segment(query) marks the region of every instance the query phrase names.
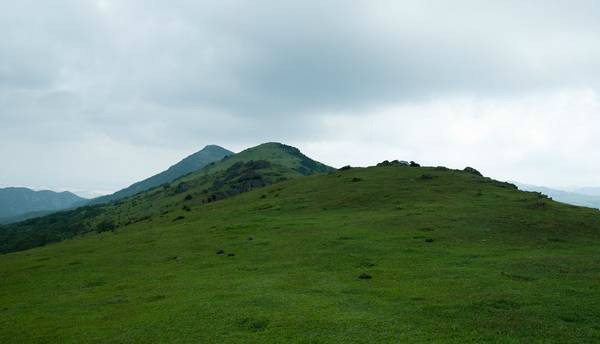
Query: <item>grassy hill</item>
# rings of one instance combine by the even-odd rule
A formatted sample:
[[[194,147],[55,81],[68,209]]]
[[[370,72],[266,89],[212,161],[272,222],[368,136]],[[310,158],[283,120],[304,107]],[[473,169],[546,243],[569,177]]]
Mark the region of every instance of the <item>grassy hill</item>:
[[[103,196],[96,198],[88,203],[92,205],[110,202],[132,196],[139,193],[159,186],[165,183],[169,183],[183,176],[187,175],[200,169],[209,164],[220,160],[227,156],[233,155],[234,153],[226,149],[216,145],[209,145],[201,150],[187,157],[181,161],[162,172],[114,193],[110,195]]]
[[[159,215],[165,215],[180,207],[189,210],[188,204],[193,198],[197,202],[207,203],[219,200],[253,189],[291,178],[335,170],[305,156],[296,148],[278,143],[268,143],[251,148],[208,165],[195,172],[143,192],[106,204],[87,205],[79,208],[29,220],[0,228],[0,253],[18,251],[68,239],[74,236],[94,231],[98,232],[109,231],[115,228],[146,220]]]
[[[129,342],[214,343],[385,343],[411,342],[588,343],[600,341],[600,213],[596,210],[565,205],[468,172],[438,168],[386,166],[358,168],[298,178],[291,177],[295,171],[281,165],[244,164],[227,179],[227,168],[216,178],[176,194],[178,184],[148,193],[144,202],[140,195],[113,205],[99,216],[114,219],[118,228],[97,234],[92,232],[56,244],[0,256],[0,342],[118,343]],[[214,186],[223,190],[248,182],[253,171],[277,182],[217,201],[206,201],[213,191],[201,191]],[[123,220],[142,214],[141,202],[155,215],[129,224]]]
[[[300,175],[309,175],[317,173],[329,172],[335,169],[311,159],[300,152],[297,148],[279,143],[271,142],[259,145],[245,150],[237,154],[225,157],[222,161],[209,164],[206,168],[196,171],[182,180],[190,180],[196,178],[201,175],[205,175],[219,171],[225,170],[236,163],[241,162],[264,160],[271,162],[273,164],[285,167],[295,171]]]

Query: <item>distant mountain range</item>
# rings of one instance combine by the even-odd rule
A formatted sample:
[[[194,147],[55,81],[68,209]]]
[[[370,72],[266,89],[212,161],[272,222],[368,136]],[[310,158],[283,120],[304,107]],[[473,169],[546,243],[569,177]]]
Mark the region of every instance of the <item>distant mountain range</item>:
[[[25,219],[72,207],[73,206],[87,200],[69,192],[57,192],[45,190],[43,191],[36,191],[22,187],[9,187],[0,189],[0,223],[7,223]],[[32,214],[28,217],[26,214]]]
[[[81,206],[105,203],[125,198],[175,180],[198,170],[213,162],[219,161],[235,153],[216,145],[209,145],[201,150],[189,156],[162,172],[109,195],[99,197],[89,200],[78,196],[70,192],[36,191],[25,188],[10,188],[0,189],[0,224],[12,223],[50,214],[57,211]]]
[[[596,188],[590,187],[574,189],[576,191],[567,191],[532,185],[525,184],[514,182],[514,184],[518,186],[518,188],[524,191],[532,191],[539,192],[548,196],[557,201],[568,204],[600,209],[600,188]]]
[[[567,191],[573,192],[579,194],[591,196],[596,196],[600,197],[600,187],[579,187],[581,188],[577,188]]]

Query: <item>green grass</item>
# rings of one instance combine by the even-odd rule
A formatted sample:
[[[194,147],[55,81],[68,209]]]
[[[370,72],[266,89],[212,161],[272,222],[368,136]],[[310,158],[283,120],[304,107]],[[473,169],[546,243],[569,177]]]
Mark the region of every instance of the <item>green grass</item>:
[[[100,217],[120,215],[122,220],[141,216],[144,210],[169,206],[170,212],[156,211],[151,218],[125,226],[123,220],[115,232],[91,233],[48,246],[0,256],[0,342],[85,343],[397,343],[401,342],[502,343],[594,343],[600,340],[600,211],[557,203],[469,173],[428,168],[374,167],[292,179],[216,202],[202,203],[201,196],[184,201],[185,192],[168,198],[159,193],[115,205]],[[365,272],[373,279],[358,279]],[[192,211],[181,209],[186,203]]]

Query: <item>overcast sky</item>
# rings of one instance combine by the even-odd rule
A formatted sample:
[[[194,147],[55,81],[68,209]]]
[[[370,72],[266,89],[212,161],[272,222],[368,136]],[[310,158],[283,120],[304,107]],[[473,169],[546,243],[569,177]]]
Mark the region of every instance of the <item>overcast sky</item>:
[[[0,186],[23,186],[85,192],[112,192],[160,171],[211,143],[236,151],[270,140],[294,145],[311,157],[335,167],[350,164],[365,167],[386,159],[414,160],[427,165],[444,165],[455,168],[473,166],[492,178],[549,186],[600,185],[600,1],[384,1],[225,1],[150,1],[100,0],[0,1]]]

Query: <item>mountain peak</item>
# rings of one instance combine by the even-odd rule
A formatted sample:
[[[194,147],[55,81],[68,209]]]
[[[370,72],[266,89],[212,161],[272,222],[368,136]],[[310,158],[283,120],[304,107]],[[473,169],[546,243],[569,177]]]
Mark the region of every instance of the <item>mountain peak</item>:
[[[333,170],[333,168],[311,159],[302,153],[298,148],[277,142],[268,142],[246,149],[239,153],[234,155],[226,161],[203,172],[205,173],[215,171],[215,169],[225,169],[237,162],[243,162],[265,160],[275,164],[283,166],[294,170],[302,175],[308,175],[316,173],[328,172]]]
[[[234,153],[222,147],[212,144],[206,146],[201,150],[194,153],[168,168],[167,170],[139,182],[133,184],[126,188],[109,195],[100,197],[92,201],[93,204],[103,203],[128,197],[172,181],[176,179],[196,171],[213,162],[219,161],[225,157],[234,154]]]
[[[230,151],[220,146],[214,144],[211,144],[207,145],[202,149],[198,152],[209,151],[225,151],[231,153]]]

